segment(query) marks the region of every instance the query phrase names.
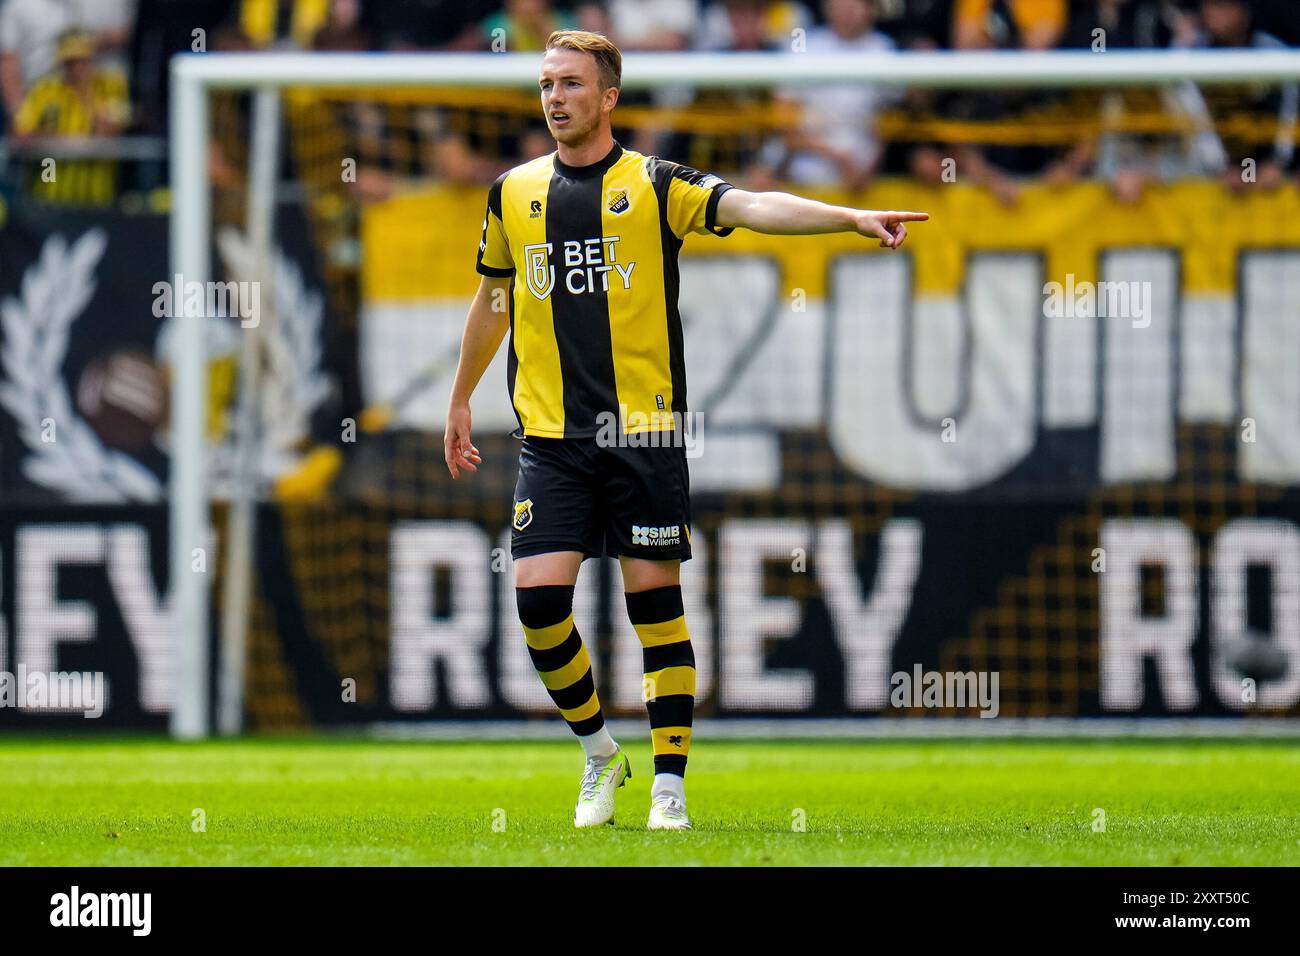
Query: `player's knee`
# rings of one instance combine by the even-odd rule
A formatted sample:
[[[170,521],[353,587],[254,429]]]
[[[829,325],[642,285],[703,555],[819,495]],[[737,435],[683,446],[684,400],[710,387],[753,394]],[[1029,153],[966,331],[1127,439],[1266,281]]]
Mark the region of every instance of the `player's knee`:
[[[550,552],[542,554],[522,557],[513,560],[515,588],[529,588],[546,585],[573,585],[576,581],[584,555],[579,552]]]
[[[574,591],[574,585],[547,585],[534,587],[516,587],[517,604],[520,620],[524,627],[534,629],[550,627],[563,621],[572,611]]]
[[[655,561],[619,556],[620,568],[625,588],[631,593],[675,586],[680,584],[680,560]]]
[[[656,624],[675,620],[684,616],[684,608],[680,584],[633,592],[625,592],[625,599],[629,618],[633,625]]]

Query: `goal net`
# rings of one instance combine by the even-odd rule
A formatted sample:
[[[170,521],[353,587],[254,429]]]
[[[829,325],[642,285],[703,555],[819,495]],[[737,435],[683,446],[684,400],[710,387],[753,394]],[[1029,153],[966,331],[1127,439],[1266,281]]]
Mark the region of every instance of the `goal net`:
[[[683,566],[683,592],[699,670],[698,714],[706,718],[835,718],[863,723],[912,718],[1296,715],[1300,699],[1300,211],[1294,152],[1300,52],[1256,54],[916,54],[894,58],[630,57],[614,135],[626,147],[685,163],[747,188],[788,190],[843,205],[929,211],[897,253],[855,236],[688,238],[682,251],[680,299],[692,420],[693,559]],[[519,444],[506,384],[506,341],[473,398],[474,437],[485,461],[476,476],[453,483],[443,463],[442,428],[474,273],[488,185],[504,168],[554,149],[539,116],[534,61],[527,56],[325,57],[274,55],[182,58],[175,74],[173,253],[179,275],[260,281],[266,321],[220,342],[186,312],[177,361],[172,539],[177,621],[185,644],[175,730],[187,736],[207,731],[209,675],[226,651],[227,704],[248,729],[550,718],[554,709],[533,670],[515,616],[509,532]],[[642,715],[640,645],[625,616],[615,561],[584,563],[574,616],[591,649],[601,700],[613,717]],[[312,253],[313,274],[280,265],[287,229]],[[190,571],[208,520],[221,556],[206,576]],[[274,195],[274,220],[260,252],[248,216]],[[270,150],[276,189],[257,193],[257,150]],[[226,402],[228,432],[202,424],[210,402]],[[277,111],[258,137],[256,89]]]

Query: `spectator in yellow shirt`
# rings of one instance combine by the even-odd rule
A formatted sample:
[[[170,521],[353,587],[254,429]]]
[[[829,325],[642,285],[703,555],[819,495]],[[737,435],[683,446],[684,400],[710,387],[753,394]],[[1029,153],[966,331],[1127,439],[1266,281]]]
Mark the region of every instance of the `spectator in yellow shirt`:
[[[1066,27],[1067,0],[955,0],[954,13],[953,44],[956,49],[986,49],[1012,47],[1030,50],[1047,50],[1055,47]]]
[[[97,69],[94,62],[95,40],[89,33],[71,29],[60,35],[56,56],[59,68],[36,82],[27,93],[15,119],[14,132],[19,141],[115,136],[121,132],[129,118],[129,104],[125,77],[119,71]],[[112,202],[116,191],[117,163],[107,160],[53,158],[53,164],[42,162],[36,167],[32,189],[33,196],[43,201],[79,205],[106,205]]]

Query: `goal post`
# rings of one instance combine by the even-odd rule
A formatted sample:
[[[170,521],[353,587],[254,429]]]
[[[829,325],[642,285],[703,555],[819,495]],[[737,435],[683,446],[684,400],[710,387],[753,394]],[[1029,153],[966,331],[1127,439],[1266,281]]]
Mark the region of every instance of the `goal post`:
[[[1158,87],[1188,80],[1199,84],[1278,83],[1300,80],[1300,50],[1218,50],[1214,51],[902,53],[875,56],[779,54],[629,54],[624,61],[623,87],[636,90],[686,84],[725,89],[854,82],[921,88]],[[212,209],[209,178],[210,92],[355,87],[536,88],[538,53],[467,54],[213,53],[178,55],[171,64],[170,155],[172,194],[170,252],[173,277],[188,284],[212,279],[210,252]],[[179,739],[209,736],[212,722],[210,632],[211,577],[219,560],[209,553],[210,497],[206,472],[205,429],[207,378],[202,314],[191,311],[187,296],[179,296],[171,389],[170,581],[176,677],[170,732]],[[252,155],[249,165],[266,167],[266,159]]]

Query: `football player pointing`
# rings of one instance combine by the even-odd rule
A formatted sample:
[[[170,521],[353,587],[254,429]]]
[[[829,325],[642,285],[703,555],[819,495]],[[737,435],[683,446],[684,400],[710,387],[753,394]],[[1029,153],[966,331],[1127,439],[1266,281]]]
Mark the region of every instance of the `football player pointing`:
[[[652,829],[688,829],[683,779],[691,742],[696,670],[680,589],[680,563],[691,556],[690,498],[682,419],[687,410],[682,326],[678,308],[678,250],[688,233],[725,236],[738,227],[769,234],[857,233],[894,250],[904,242],[907,222],[927,220],[927,213],[842,208],[780,192],[748,192],[691,168],[625,149],[611,135],[611,115],[620,95],[621,53],[608,39],[597,34],[564,30],[549,37],[540,73],[541,105],[557,151],[507,171],[490,189],[476,267],[483,278],[468,315],[447,418],[444,459],[453,478],[476,471],[482,459],[471,438],[470,396],[509,331],[507,379],[522,441],[512,517],[512,549],[518,610],[530,656],[549,694],[586,752],[574,824],[583,828],[613,821],[615,792],[631,774],[629,761],[606,727],[586,647],[573,621],[573,593],[580,565],[587,557],[618,556],[627,612],[643,647],[644,692],[655,758],[648,826]]]

